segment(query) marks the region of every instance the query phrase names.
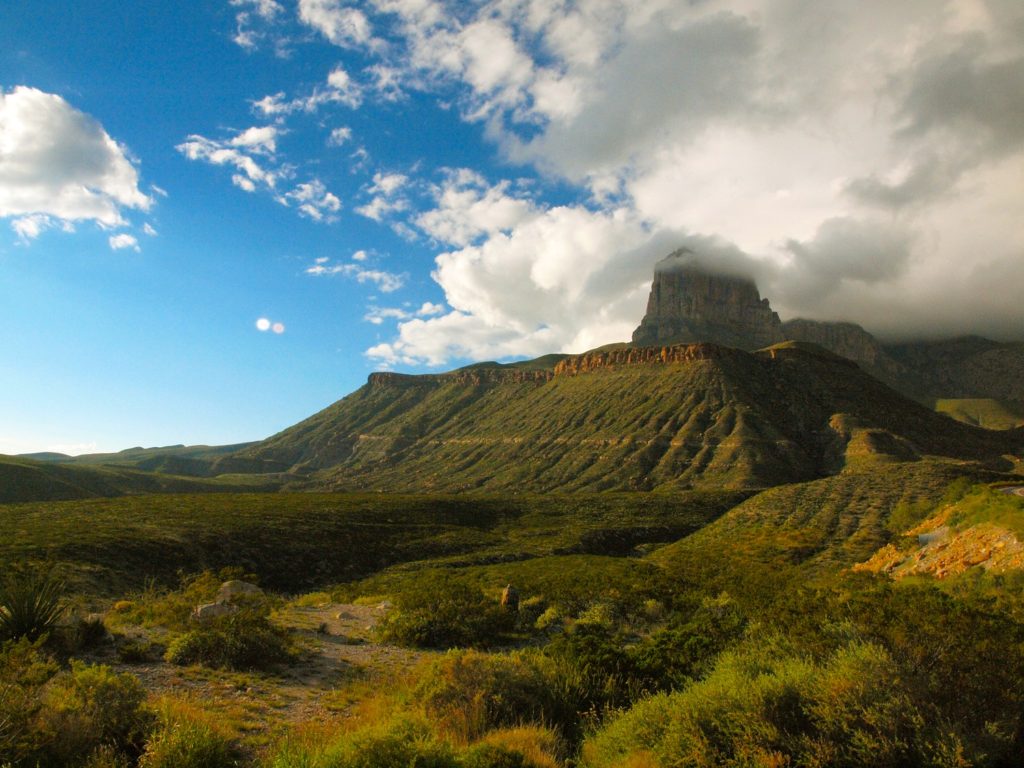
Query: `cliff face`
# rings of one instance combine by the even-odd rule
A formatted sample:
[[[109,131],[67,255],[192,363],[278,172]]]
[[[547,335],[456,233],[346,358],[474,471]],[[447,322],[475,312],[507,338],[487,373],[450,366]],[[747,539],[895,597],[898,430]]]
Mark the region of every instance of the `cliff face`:
[[[747,350],[754,350],[782,341],[784,337],[778,315],[771,310],[768,300],[760,297],[757,287],[751,279],[711,273],[696,263],[686,261],[686,252],[675,252],[657,265],[645,316],[631,338],[636,346],[646,346],[670,343],[710,342]]]

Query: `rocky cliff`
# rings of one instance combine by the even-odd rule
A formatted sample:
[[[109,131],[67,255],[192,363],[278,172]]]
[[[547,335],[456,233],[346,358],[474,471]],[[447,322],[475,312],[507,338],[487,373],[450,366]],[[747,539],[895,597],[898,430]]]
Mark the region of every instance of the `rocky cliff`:
[[[663,259],[656,267],[646,313],[631,339],[636,346],[648,346],[678,343],[710,342],[747,350],[754,350],[782,341],[784,337],[778,315],[771,310],[768,300],[761,298],[754,282],[748,278],[714,273],[699,263],[692,252],[682,249]]]

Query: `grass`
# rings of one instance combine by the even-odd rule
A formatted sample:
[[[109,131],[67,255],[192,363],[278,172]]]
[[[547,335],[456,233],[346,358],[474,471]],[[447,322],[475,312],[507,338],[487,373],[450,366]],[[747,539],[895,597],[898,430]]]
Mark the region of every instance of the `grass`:
[[[236,566],[256,575],[264,587],[293,592],[363,577],[391,565],[431,560],[452,564],[480,564],[511,561],[564,552],[629,552],[642,544],[672,541],[702,527],[745,496],[733,493],[627,494],[540,497],[402,496],[279,493],[275,494],[213,494],[136,496],[61,502],[0,505],[0,563],[55,562],[74,591],[115,598],[154,587],[178,586],[179,575]]]

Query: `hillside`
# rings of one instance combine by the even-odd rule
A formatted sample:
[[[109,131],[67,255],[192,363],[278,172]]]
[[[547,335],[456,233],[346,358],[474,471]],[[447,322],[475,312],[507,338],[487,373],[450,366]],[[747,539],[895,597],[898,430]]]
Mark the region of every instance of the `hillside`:
[[[1002,455],[1021,453],[1024,431],[993,433],[951,421],[893,391],[848,361],[811,345],[786,343],[753,353],[706,344],[614,349],[566,357],[549,366],[476,366],[446,374],[415,376],[373,373],[364,387],[301,423],[230,457],[231,467],[268,468],[306,477],[309,485],[337,490],[440,491],[582,491],[705,488],[759,488],[814,479],[867,463],[913,461],[925,455],[987,461],[1006,468]]]
[[[84,466],[52,461],[39,461],[21,457],[0,456],[0,503],[28,501],[49,501],[121,496],[127,494],[152,493],[173,493],[268,489],[277,486],[272,477],[221,478],[217,480],[208,480],[112,466]]]

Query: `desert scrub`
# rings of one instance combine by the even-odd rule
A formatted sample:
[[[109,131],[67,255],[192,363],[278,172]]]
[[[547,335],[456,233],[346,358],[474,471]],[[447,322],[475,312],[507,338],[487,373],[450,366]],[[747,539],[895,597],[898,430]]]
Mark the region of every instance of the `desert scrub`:
[[[55,627],[65,608],[63,583],[51,570],[10,569],[0,581],[0,641],[23,637],[33,641],[48,633]]]
[[[73,662],[69,671],[57,673],[57,666],[43,654],[38,645],[23,640],[19,643],[7,643],[0,652],[0,753],[15,766],[36,766],[40,768],[57,768],[94,764],[106,754],[134,763],[152,721],[144,705],[145,694],[138,680],[128,674],[116,674],[106,667]]]
[[[491,647],[505,641],[515,625],[515,614],[502,608],[495,599],[489,598],[476,588],[442,575],[425,579],[409,586],[394,597],[395,606],[378,626],[378,636],[382,641],[406,646],[443,649],[459,647]]]
[[[280,663],[285,663],[294,659],[296,654],[290,635],[286,630],[273,624],[267,617],[254,610],[245,609],[227,616],[211,619],[198,627],[174,638],[170,643],[165,655],[167,661],[176,664],[200,664],[213,667],[240,670],[266,669]]]
[[[285,739],[267,761],[267,768],[395,768],[409,766],[420,768],[461,768],[456,754],[450,744],[438,738],[427,724],[420,720],[407,717],[396,717],[374,726],[350,732],[342,732],[313,741],[291,738]]]
[[[163,589],[153,582],[130,600],[118,600],[108,616],[113,626],[135,625],[149,627],[158,627],[179,631],[188,629],[192,613],[197,606],[212,602],[224,582],[241,578],[251,581],[254,577],[245,575],[241,568],[223,568],[216,572],[208,570],[193,574],[182,576],[178,589]]]
[[[524,653],[490,654],[472,650],[451,651],[430,664],[422,671],[414,695],[423,705],[430,717],[454,737],[463,741],[476,740],[492,729],[517,725],[528,722],[541,723],[547,721],[552,710],[551,688],[544,674],[534,663],[534,657]]]
[[[229,768],[238,765],[238,753],[230,739],[217,727],[210,716],[182,701],[166,698],[159,704],[158,723],[145,745],[144,751],[138,763],[139,768]]]

